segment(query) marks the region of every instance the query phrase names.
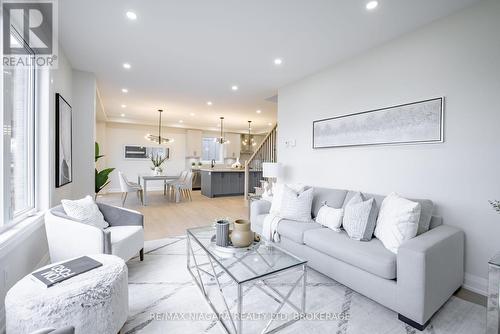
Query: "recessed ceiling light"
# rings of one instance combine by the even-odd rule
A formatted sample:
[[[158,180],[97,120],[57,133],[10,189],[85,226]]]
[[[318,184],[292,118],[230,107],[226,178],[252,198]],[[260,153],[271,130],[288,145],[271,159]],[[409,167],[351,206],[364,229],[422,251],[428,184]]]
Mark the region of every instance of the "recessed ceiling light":
[[[128,89],[124,88],[121,89],[122,93],[128,93]]]
[[[256,110],[256,113],[260,114],[262,112],[259,108],[259,110]]]
[[[136,13],[131,11],[127,11],[126,14],[127,18],[131,20],[136,20],[137,18],[137,17]]]
[[[213,104],[211,101],[207,101],[207,105],[210,106],[214,105]]]
[[[124,117],[125,117],[125,114],[123,113],[119,116]]]
[[[183,123],[183,120],[179,120],[179,123]]]
[[[272,123],[268,123],[268,126],[272,126]]]
[[[190,113],[190,116],[195,116],[195,113]]]
[[[122,103],[121,108],[126,108],[127,107],[124,103],[123,105]]]
[[[236,85],[234,85],[230,88],[234,91],[236,91],[240,88]]]
[[[132,66],[128,63],[123,63],[123,68],[128,69],[132,68],[130,67]]]
[[[378,7],[378,1],[369,1],[366,5],[366,9],[369,10],[373,10]]]
[[[281,58],[277,58],[274,60],[274,64],[277,65],[281,65],[283,61],[282,60]]]

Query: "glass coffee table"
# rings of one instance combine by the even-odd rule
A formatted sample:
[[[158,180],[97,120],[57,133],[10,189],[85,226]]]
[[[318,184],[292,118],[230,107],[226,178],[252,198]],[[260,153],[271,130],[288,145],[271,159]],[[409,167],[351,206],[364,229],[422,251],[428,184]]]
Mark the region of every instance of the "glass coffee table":
[[[263,241],[246,249],[239,249],[236,253],[221,252],[212,240],[215,233],[215,227],[187,228],[187,268],[201,292],[205,298],[225,332],[242,334],[244,330],[249,333],[274,333],[288,326],[301,319],[305,313],[307,270],[307,261],[303,260],[272,244],[267,244]],[[244,298],[251,293],[253,298],[246,306]],[[263,328],[256,330],[255,326],[263,321]],[[292,312],[283,314],[284,306]],[[244,324],[253,325],[252,329],[247,328]],[[267,307],[270,312],[262,313]],[[250,307],[256,312],[251,314]],[[258,292],[261,296],[254,296]],[[247,308],[244,313],[243,307]]]

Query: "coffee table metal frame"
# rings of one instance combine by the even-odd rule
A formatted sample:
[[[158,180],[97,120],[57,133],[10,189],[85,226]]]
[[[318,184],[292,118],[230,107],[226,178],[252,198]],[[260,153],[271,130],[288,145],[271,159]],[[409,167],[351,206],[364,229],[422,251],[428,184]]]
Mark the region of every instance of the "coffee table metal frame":
[[[273,301],[278,302],[278,306],[267,323],[261,334],[266,334],[275,333],[284,328],[298,321],[304,317],[306,305],[307,261],[302,260],[279,247],[271,245],[265,247],[272,247],[298,260],[297,263],[271,272],[260,275],[253,270],[251,266],[242,261],[246,257],[251,254],[255,254],[272,269],[272,265],[260,254],[258,249],[251,250],[243,253],[236,253],[232,256],[238,260],[228,266],[223,265],[211,251],[191,232],[199,227],[193,229],[187,229],[187,268],[197,286],[210,307],[216,315],[221,326],[226,333],[243,334],[243,329],[242,316],[243,312],[242,308],[243,300],[243,287],[247,284],[252,284],[264,293],[270,297]],[[208,276],[211,281],[215,281],[217,285],[217,290],[223,301],[229,320],[229,326],[222,321],[220,311],[215,306],[210,299],[207,292],[206,283],[202,280],[204,276]],[[294,282],[288,292],[284,294],[265,281],[293,270],[298,270],[302,272]],[[237,285],[237,308],[235,316],[231,311],[219,278],[226,273],[230,279]],[[297,313],[292,319],[272,329],[270,327],[275,319],[280,313],[285,304],[289,306]],[[239,280],[232,275],[230,268],[238,263],[242,264],[251,272],[256,276],[243,280]],[[209,261],[200,264],[196,258],[193,242],[199,246]],[[301,303],[299,307],[289,300],[293,293],[298,287],[302,287]],[[216,268],[220,268],[222,270],[217,272]]]

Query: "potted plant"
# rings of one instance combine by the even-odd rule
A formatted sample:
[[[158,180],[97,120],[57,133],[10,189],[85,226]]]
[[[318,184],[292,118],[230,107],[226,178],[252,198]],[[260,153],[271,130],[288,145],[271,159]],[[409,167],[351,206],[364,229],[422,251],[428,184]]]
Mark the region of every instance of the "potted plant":
[[[106,186],[110,183],[109,178],[109,174],[116,168],[107,168],[100,171],[98,171],[96,167],[95,170],[95,199],[97,199],[97,194]],[[100,158],[104,157],[104,155],[100,155],[100,150],[99,145],[96,141],[95,144],[95,162],[97,162]]]
[[[193,162],[191,164],[192,169],[196,169],[196,164],[197,163]]]
[[[203,167],[202,166],[202,162],[201,161],[199,162],[198,163],[199,168]]]
[[[161,167],[164,162],[168,159],[168,157],[164,157],[159,154],[153,155],[152,153],[151,157],[150,157],[153,164],[154,165],[150,168],[152,169],[154,174],[156,175],[160,175],[163,171],[162,167]]]
[[[500,201],[496,200],[492,201],[489,201],[490,205],[491,204],[495,211],[498,211],[496,212],[500,213]]]

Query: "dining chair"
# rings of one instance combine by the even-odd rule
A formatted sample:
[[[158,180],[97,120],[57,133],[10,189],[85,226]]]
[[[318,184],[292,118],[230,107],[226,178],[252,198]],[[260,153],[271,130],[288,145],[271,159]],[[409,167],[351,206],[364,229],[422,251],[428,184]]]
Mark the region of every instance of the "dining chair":
[[[178,194],[179,198],[179,200],[181,196],[188,199],[192,202],[192,194],[191,196],[192,187],[193,173],[192,171],[188,171],[186,175],[186,176],[182,182],[175,183],[173,186],[174,186],[177,194]]]
[[[141,185],[140,184],[129,181],[125,175],[120,171],[117,173],[119,174],[119,178],[121,193],[122,206],[124,206],[129,192],[136,192],[139,200],[142,204],[144,204],[143,195],[143,189]]]
[[[164,195],[166,195],[168,193],[169,196],[173,196],[175,195],[174,190],[175,192],[175,184],[180,183],[182,183],[185,179],[189,171],[185,170],[180,173],[179,178],[171,180],[165,180],[164,183]]]

